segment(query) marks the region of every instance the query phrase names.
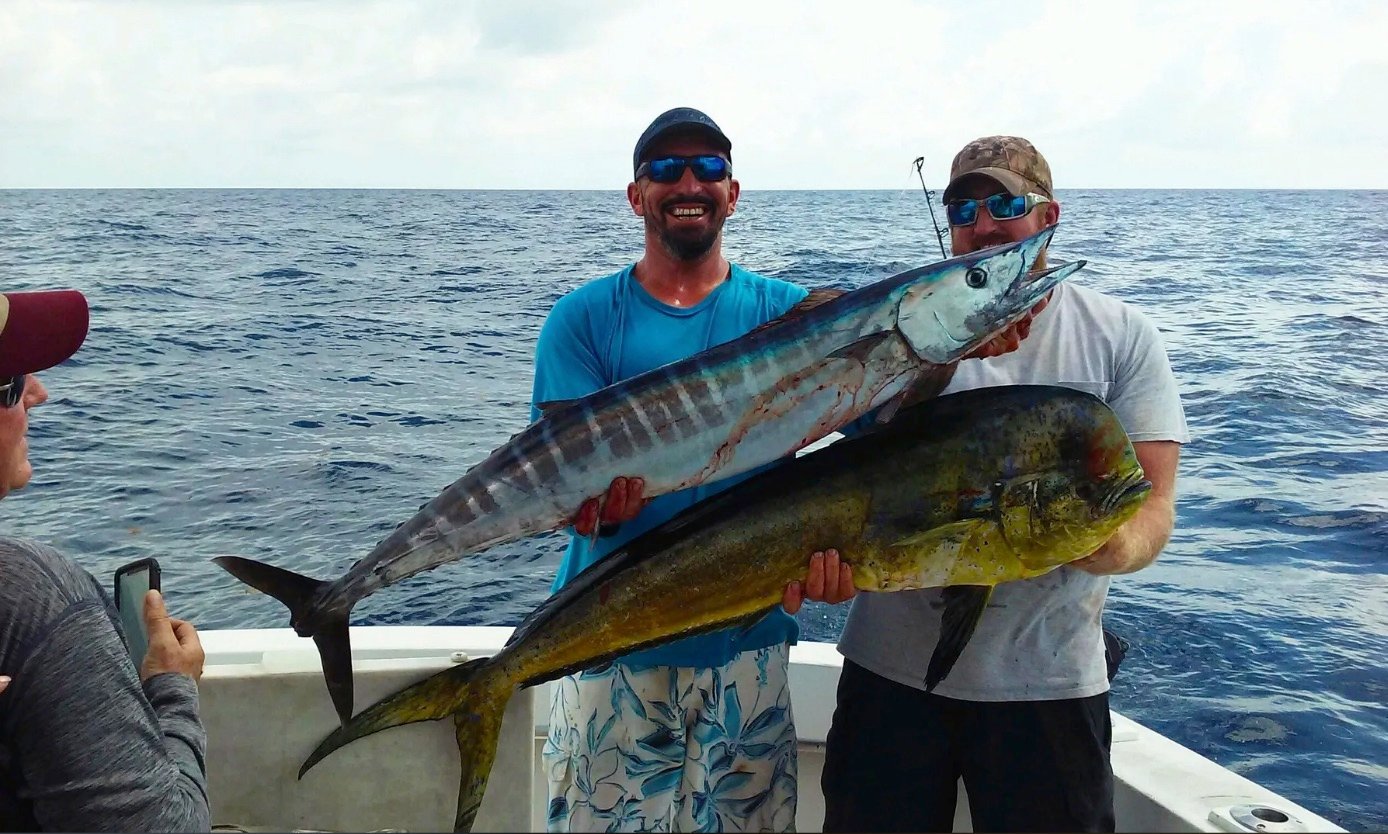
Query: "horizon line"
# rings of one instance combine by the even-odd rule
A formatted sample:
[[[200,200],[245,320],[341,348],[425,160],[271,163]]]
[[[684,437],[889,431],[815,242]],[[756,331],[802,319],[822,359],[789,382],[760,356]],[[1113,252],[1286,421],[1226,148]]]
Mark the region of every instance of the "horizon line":
[[[590,192],[594,193],[621,192],[626,186],[600,188],[475,187],[443,186],[244,186],[16,186],[0,185],[0,192],[9,191],[419,191],[428,192],[451,191],[520,192]],[[1232,186],[1184,186],[1180,187],[1130,186],[1069,186],[1056,188],[1056,192],[1073,191],[1343,191],[1350,192],[1373,191],[1388,191],[1388,187]],[[869,191],[894,192],[916,189],[903,186],[898,188],[884,187],[808,187],[786,188],[742,188],[744,193],[750,191],[783,192],[822,192],[831,191],[862,192]],[[931,186],[931,191],[941,191],[942,186]]]

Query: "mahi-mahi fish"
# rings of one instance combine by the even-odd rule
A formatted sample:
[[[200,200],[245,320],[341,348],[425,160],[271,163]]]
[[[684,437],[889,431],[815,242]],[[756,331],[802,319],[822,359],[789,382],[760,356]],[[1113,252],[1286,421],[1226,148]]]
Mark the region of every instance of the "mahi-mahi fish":
[[[700,503],[599,560],[533,611],[498,653],[436,674],[376,703],[330,734],[308,757],[299,775],[345,743],[393,726],[453,716],[463,766],[454,828],[469,831],[483,797],[506,704],[516,690],[611,661],[629,652],[716,628],[754,622],[779,603],[787,583],[804,576],[809,552],[835,545],[851,565],[855,588],[870,593],[944,586],[941,637],[926,673],[928,691],[946,676],[971,637],[995,584],[1038,576],[1092,552],[1141,506],[1151,489],[1122,425],[1110,408],[1092,394],[1055,386],[1006,386],[966,391],[906,408],[888,425],[784,463]]]
[[[369,594],[410,576],[492,546],[570,524],[585,501],[602,497],[616,476],[641,477],[648,498],[737,475],[794,453],[876,409],[884,422],[903,404],[933,397],[946,386],[958,361],[1028,312],[1056,284],[1084,265],[1083,260],[1031,272],[1056,228],[1052,226],[1023,241],[982,250],[898,274],[850,292],[816,291],[788,314],[730,342],[617,383],[578,400],[540,405],[543,416],[467,471],[335,581],[321,581],[249,559],[224,555],[213,560],[239,579],[287,604],[296,633],[316,640],[329,693],[344,723],[354,710],[348,618],[354,605]]]

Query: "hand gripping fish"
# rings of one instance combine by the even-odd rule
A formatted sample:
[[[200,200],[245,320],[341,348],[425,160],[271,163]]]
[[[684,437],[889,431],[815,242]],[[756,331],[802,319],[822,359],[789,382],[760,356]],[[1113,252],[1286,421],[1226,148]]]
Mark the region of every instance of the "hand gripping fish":
[[[804,577],[810,552],[834,545],[851,565],[855,588],[878,592],[945,586],[941,636],[927,670],[927,690],[945,678],[975,629],[995,584],[1037,576],[1093,552],[1142,505],[1151,490],[1126,433],[1111,409],[1089,393],[1053,386],[1005,386],[963,392],[904,409],[890,424],[771,469],[702,502],[628,543],[591,566],[531,613],[499,653],[434,675],[378,702],[329,735],[307,759],[300,775],[343,744],[389,727],[453,716],[462,763],[456,830],[469,830],[483,797],[506,704],[517,687],[531,686],[687,635],[758,620],[780,602],[787,582]]]
[[[322,581],[241,557],[219,557],[213,560],[239,579],[287,604],[296,633],[316,640],[329,692],[344,723],[354,709],[348,617],[355,603],[381,588],[485,548],[570,524],[584,501],[602,496],[616,476],[642,477],[649,498],[740,474],[793,453],[875,409],[884,422],[901,404],[931,398],[946,386],[958,361],[1029,311],[1051,288],[1084,265],[1082,261],[1030,272],[1055,230],[1053,226],[1027,239],[917,268],[846,293],[816,292],[787,314],[739,338],[615,384],[578,400],[542,406],[543,416],[443,490],[336,581]]]

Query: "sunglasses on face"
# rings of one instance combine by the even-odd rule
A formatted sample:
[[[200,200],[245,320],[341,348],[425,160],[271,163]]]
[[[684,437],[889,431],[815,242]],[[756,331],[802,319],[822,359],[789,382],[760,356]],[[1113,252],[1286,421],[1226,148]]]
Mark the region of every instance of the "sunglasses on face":
[[[0,379],[0,407],[9,408],[18,404],[23,396],[26,384],[26,375],[20,375]]]
[[[952,200],[945,204],[948,221],[951,226],[969,226],[976,222],[980,205],[983,205],[994,220],[1001,221],[1017,219],[1026,215],[1038,204],[1052,202],[1048,197],[1034,193],[1029,193],[1022,195],[996,194],[981,200],[975,199],[966,199]]]
[[[636,180],[646,175],[654,182],[665,184],[674,183],[681,179],[686,168],[692,168],[695,176],[700,182],[717,182],[731,175],[731,166],[729,161],[718,155],[700,155],[696,156],[671,156],[658,158],[642,162],[636,170]]]

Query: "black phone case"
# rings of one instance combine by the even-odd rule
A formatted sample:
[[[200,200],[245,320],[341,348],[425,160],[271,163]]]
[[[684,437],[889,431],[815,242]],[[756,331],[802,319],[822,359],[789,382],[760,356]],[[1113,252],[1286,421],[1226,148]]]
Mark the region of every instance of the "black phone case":
[[[113,594],[117,609],[120,609],[120,582],[123,575],[148,566],[150,578],[150,590],[161,590],[161,574],[158,561],[154,557],[150,557],[132,562],[122,566],[116,570],[113,583]]]

